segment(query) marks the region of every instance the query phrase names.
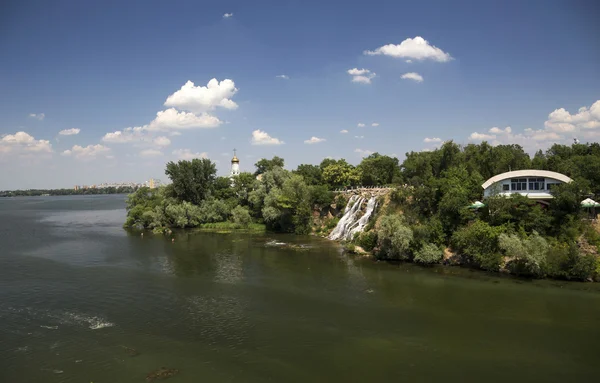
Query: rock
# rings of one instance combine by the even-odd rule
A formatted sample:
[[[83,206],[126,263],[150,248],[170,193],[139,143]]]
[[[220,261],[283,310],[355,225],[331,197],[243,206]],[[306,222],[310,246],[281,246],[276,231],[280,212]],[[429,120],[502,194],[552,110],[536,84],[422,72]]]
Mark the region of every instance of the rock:
[[[162,380],[170,378],[179,373],[179,370],[172,368],[168,368],[162,367],[158,369],[151,372],[147,374],[146,379],[147,380],[145,381],[152,382],[156,380]]]

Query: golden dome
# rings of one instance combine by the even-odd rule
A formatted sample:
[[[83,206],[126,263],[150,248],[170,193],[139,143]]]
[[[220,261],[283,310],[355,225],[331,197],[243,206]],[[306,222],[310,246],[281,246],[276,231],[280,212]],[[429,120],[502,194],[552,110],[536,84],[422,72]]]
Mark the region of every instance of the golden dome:
[[[239,160],[235,154],[233,158],[232,157],[231,163],[239,163]]]

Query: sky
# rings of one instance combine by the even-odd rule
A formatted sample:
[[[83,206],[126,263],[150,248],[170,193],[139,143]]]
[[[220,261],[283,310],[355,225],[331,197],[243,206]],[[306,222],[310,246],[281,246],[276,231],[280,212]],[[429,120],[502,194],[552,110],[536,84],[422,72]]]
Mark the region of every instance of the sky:
[[[164,170],[166,162],[203,157],[216,161],[219,175],[228,175],[234,147],[243,171],[253,171],[255,161],[276,155],[285,158],[288,170],[302,163],[318,164],[324,157],[343,158],[354,164],[373,151],[403,159],[408,151],[432,150],[448,139],[464,145],[485,140],[495,145],[517,143],[531,153],[557,143],[600,141],[600,5],[597,1],[326,1],[100,1],[1,1],[0,7],[0,190],[69,187],[110,182],[142,182],[154,177],[166,181]]]

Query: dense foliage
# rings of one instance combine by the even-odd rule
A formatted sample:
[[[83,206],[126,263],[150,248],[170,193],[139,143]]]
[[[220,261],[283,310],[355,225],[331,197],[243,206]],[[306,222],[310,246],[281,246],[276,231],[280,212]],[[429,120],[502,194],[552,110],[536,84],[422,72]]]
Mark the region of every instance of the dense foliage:
[[[318,165],[302,164],[292,171],[284,170],[284,158],[261,159],[255,165],[255,173],[242,173],[233,178],[217,177],[214,163],[206,158],[167,164],[166,173],[172,184],[158,189],[141,188],[129,196],[127,226],[144,228],[163,233],[174,227],[182,228],[221,224],[225,222],[237,227],[261,224],[271,231],[305,234],[312,232],[325,235],[336,225],[341,207],[347,202],[341,194],[335,198],[331,190],[359,186],[396,186],[384,200],[363,232],[355,235],[348,248],[360,247],[381,259],[411,261],[427,265],[444,262],[463,264],[491,271],[505,271],[516,275],[583,280],[598,277],[600,234],[585,217],[580,205],[583,198],[600,194],[600,144],[555,145],[531,158],[519,145],[470,144],[462,147],[450,141],[432,152],[409,152],[401,165],[396,158],[374,153],[355,166],[342,159],[325,159]],[[486,198],[484,208],[469,208],[474,201],[482,199],[482,182],[495,175],[507,171],[532,168],[557,171],[573,178],[574,182],[552,188],[553,199],[546,206],[522,196]]]
[[[400,166],[400,177],[406,184],[391,193],[386,214],[392,217],[402,212],[402,223],[397,222],[391,231],[387,217],[381,219],[378,235],[378,246],[373,250],[379,258],[404,259],[427,264],[440,262],[444,259],[440,246],[448,248],[454,262],[492,271],[506,271],[516,275],[583,280],[599,277],[600,265],[598,258],[599,234],[581,207],[580,202],[588,196],[595,197],[600,191],[600,144],[554,145],[544,153],[538,151],[532,160],[519,145],[490,146],[486,143],[462,147],[450,141],[432,152],[407,152],[406,159]],[[552,188],[553,199],[546,206],[520,195],[486,198],[484,208],[470,209],[471,203],[482,198],[481,184],[490,177],[507,171],[531,168],[556,171],[571,177],[575,181]],[[400,234],[408,239],[409,230],[413,235],[408,249],[391,246]]]

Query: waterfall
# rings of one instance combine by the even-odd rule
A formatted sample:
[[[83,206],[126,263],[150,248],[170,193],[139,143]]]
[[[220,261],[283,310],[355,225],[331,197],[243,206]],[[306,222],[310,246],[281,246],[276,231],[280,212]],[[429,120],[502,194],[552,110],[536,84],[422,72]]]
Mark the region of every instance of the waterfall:
[[[352,228],[345,239],[348,240],[352,239],[355,233],[359,233],[363,231],[369,220],[373,212],[376,207],[376,197],[372,196],[368,201],[365,213]]]
[[[347,240],[351,239],[354,233],[361,232],[367,224],[376,204],[376,197],[371,197],[368,202],[365,214],[358,220],[357,216],[365,199],[357,195],[353,195],[350,199],[345,209],[344,214],[328,238],[332,240],[338,240],[340,239]]]

